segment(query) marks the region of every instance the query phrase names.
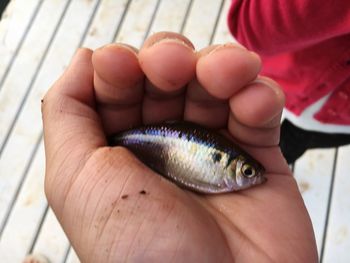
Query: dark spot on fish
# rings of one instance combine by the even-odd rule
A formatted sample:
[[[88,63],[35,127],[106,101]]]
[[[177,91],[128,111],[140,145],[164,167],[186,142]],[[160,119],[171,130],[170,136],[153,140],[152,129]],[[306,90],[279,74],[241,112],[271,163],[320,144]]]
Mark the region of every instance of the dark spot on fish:
[[[230,155],[227,162],[226,167],[226,168],[229,167],[234,158],[232,155]]]
[[[146,130],[143,130],[141,131],[143,135],[146,135]]]
[[[148,193],[144,190],[142,190],[138,193],[144,195]]]
[[[219,162],[220,162],[221,158],[222,158],[222,154],[218,152],[217,152],[212,155],[212,156],[214,163]]]
[[[188,140],[192,139],[191,138],[190,134],[186,134],[187,141]]]
[[[127,199],[128,197],[127,193],[126,195],[122,195],[121,198],[123,199]]]
[[[181,131],[178,135],[178,138],[182,138],[183,134]]]

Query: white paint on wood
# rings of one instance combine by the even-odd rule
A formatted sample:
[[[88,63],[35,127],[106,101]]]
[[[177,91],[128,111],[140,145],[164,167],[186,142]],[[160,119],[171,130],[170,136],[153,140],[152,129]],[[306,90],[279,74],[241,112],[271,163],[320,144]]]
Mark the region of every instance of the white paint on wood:
[[[294,174],[305,203],[311,218],[315,233],[318,250],[319,254],[322,245],[323,231],[325,225],[330,187],[331,177],[333,167],[335,150],[333,149],[326,149],[322,150],[317,149],[313,150],[309,150],[295,163]]]
[[[2,240],[7,240],[1,246],[1,250],[0,255],[2,255],[1,259],[5,262],[21,262],[30,249],[39,228],[39,225],[44,214],[47,206],[44,190],[44,169],[45,165],[44,144],[41,143],[38,153],[33,161],[27,177],[19,194],[17,201],[14,206],[5,229],[2,236]]]
[[[0,25],[0,80],[1,80],[9,62],[10,62],[17,48],[20,44],[23,35],[26,29],[31,22],[32,15],[33,15],[40,0],[12,0],[7,8],[3,14]]]
[[[116,42],[120,42],[127,43],[137,48],[138,48],[142,45],[146,32],[150,25],[151,18],[155,10],[157,2],[156,0],[135,0],[131,2],[131,3],[126,17],[122,29],[117,37]]]
[[[232,0],[225,0],[224,3],[223,10],[220,16],[217,29],[213,40],[213,44],[220,44],[236,42],[232,35],[229,31],[227,21],[228,12],[231,4]]]
[[[82,46],[90,48],[94,50],[104,45],[114,41],[113,37],[120,22],[123,13],[125,8],[128,1],[126,0],[103,0],[101,3],[90,28],[89,29],[85,40]]]
[[[89,18],[92,14],[96,1],[73,1],[70,6],[55,39],[47,56],[42,69],[39,73],[33,87],[33,89],[25,103],[20,116],[14,127],[13,132],[5,149],[0,160],[1,181],[0,182],[0,219],[1,225],[18,188],[27,163],[30,159],[32,151],[40,135],[42,130],[40,106],[40,100],[46,91],[54,81],[60,75],[72,56],[81,39],[81,36],[84,31]],[[21,89],[23,86],[15,86],[12,93],[16,94],[16,90]]]
[[[46,217],[43,225],[38,237],[38,239],[33,250],[34,253],[42,254],[50,260],[50,263],[59,263],[64,262],[66,256],[69,248],[69,243],[67,238],[55,216],[50,208]]]
[[[80,261],[76,253],[72,247],[71,247],[67,258],[66,263],[80,263]]]
[[[186,12],[190,2],[189,0],[163,0],[160,4],[159,9],[156,15],[155,20],[151,27],[150,34],[153,34],[157,32],[163,31],[180,32],[182,25],[184,21]]]
[[[328,225],[327,234],[325,245],[323,262],[327,262],[348,263],[350,260],[350,255],[349,251],[350,247],[350,174],[350,145],[339,148],[337,161],[336,165],[334,186]]]
[[[0,104],[0,122],[4,128],[0,129],[0,145],[3,144],[10,127],[12,123],[29,86],[51,37],[54,33],[55,27],[59,20],[67,1],[67,0],[61,1],[45,1],[38,12],[37,17],[23,44],[21,49],[18,54],[5,80],[1,89]]]
[[[216,22],[218,18],[219,13],[219,9],[222,1],[202,0],[194,0],[190,13],[189,18],[185,26],[184,35],[190,39],[194,45],[197,50],[199,50],[205,47],[209,44],[210,37],[212,36]]]

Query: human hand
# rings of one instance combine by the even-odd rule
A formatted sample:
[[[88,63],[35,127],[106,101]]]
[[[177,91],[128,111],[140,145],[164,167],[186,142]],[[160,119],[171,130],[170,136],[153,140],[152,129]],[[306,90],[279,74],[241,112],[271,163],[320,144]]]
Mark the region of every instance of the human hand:
[[[68,69],[46,94],[42,105],[46,156],[46,171],[45,190],[49,202],[75,250],[83,262],[171,262],[317,262],[317,254],[312,225],[296,183],[278,147],[280,117],[284,101],[283,95],[277,84],[269,79],[257,76],[261,66],[258,56],[235,44],[208,47],[196,53],[188,40],[176,33],[159,33],[150,37],[138,53],[131,47],[119,44],[108,45],[93,52],[84,48],[77,52]],[[171,119],[185,119],[228,132],[254,157],[265,166],[268,183],[240,192],[216,195],[199,195],[182,189],[149,169],[123,147],[108,147],[106,141],[107,135],[138,125],[164,121]]]

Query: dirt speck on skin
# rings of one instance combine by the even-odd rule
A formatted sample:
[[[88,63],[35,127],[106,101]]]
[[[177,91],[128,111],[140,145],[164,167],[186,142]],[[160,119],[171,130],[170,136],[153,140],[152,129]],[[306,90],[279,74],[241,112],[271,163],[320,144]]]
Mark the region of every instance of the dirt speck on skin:
[[[123,199],[127,199],[128,197],[128,195],[126,194],[124,195],[122,195],[121,198]]]
[[[139,193],[139,194],[144,195],[148,194],[147,193],[145,190],[141,190]]]
[[[44,99],[41,99],[41,103],[44,103]]]
[[[299,189],[302,194],[311,188],[310,187],[310,186],[308,182],[302,181],[297,185],[299,185]]]

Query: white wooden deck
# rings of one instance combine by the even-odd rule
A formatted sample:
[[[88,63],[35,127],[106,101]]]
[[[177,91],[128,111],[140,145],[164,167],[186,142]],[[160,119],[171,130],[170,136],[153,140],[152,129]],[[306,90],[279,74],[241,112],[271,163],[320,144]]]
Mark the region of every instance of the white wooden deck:
[[[149,33],[164,30],[182,32],[191,39],[197,48],[201,48],[211,43],[223,43],[232,40],[226,26],[226,15],[231,0],[45,0],[12,0],[0,22],[0,262],[21,262],[27,253],[36,252],[46,255],[52,262],[80,262],[71,248],[52,211],[48,208],[43,189],[44,167],[44,158],[40,109],[40,100],[47,89],[65,68],[77,47],[84,46],[94,49],[104,44],[115,41],[122,41],[138,47]],[[350,146],[336,149],[310,151],[294,165],[294,172],[313,221],[321,262],[350,262]]]

